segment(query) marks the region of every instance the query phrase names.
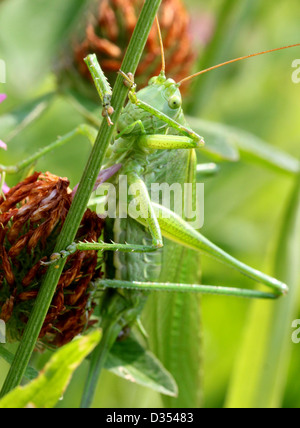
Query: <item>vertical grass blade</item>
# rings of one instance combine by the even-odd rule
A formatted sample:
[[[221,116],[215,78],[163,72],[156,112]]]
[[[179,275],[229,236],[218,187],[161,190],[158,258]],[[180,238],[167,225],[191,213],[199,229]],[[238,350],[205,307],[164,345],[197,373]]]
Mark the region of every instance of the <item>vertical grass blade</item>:
[[[300,227],[300,175],[297,180],[283,218],[275,261],[274,275],[289,284],[289,292],[287,296],[275,302],[265,302],[257,301],[252,304],[249,319],[241,349],[238,356],[227,398],[226,407],[233,408],[276,408],[281,406],[292,343],[291,338],[291,325],[296,313],[299,294],[299,285]]]

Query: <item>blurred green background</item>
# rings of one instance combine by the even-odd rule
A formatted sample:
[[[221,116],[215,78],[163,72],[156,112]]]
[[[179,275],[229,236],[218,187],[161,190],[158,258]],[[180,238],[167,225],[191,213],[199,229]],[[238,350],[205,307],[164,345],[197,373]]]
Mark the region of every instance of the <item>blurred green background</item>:
[[[292,82],[292,62],[300,56],[300,47],[267,55],[214,71],[204,78],[196,109],[198,117],[238,127],[251,133],[299,158],[300,126],[299,118],[300,98],[300,85]],[[205,183],[205,224],[203,233],[234,256],[267,273],[272,273],[275,248],[278,239],[279,229],[293,183],[292,177],[278,174],[255,164],[241,161],[234,163],[223,163],[219,175]],[[0,3],[0,58],[5,60],[7,68],[7,84],[0,84],[0,92],[9,96],[0,108],[1,116],[38,96],[56,90],[56,79],[52,72],[71,29],[81,15],[85,2],[77,0],[51,1],[5,0]],[[223,24],[219,47],[212,53],[210,65],[243,55],[299,42],[300,7],[298,0],[272,1],[245,0],[241,2],[232,0],[229,17]],[[206,407],[220,407],[224,405],[249,318],[250,301],[226,297],[204,296],[202,300],[204,361],[204,403]],[[66,133],[84,120],[62,96],[57,98],[42,117],[9,142],[7,153],[1,152],[1,164],[13,164]],[[99,384],[99,391],[94,403],[95,407],[150,407],[161,406],[160,396],[119,379],[108,373],[104,373]],[[77,139],[38,162],[37,169],[68,177],[73,187],[79,180],[90,150],[89,142],[82,138]],[[282,406],[300,408],[300,346],[290,342],[291,354]],[[203,283],[249,287],[249,282],[239,275],[214,261],[203,257]],[[60,407],[78,407],[87,367],[84,363],[76,373]],[[216,21],[225,3],[221,0],[207,2],[199,0],[185,0],[186,5],[193,11],[193,16],[206,14]],[[13,128],[13,118],[9,116],[0,129],[0,138],[4,140]],[[0,362],[0,385],[3,381],[7,370],[6,363]],[[6,180],[11,186],[21,177],[11,176]],[[38,365],[48,356],[34,357]],[[196,100],[186,97],[186,108]],[[296,318],[300,318],[300,308]]]

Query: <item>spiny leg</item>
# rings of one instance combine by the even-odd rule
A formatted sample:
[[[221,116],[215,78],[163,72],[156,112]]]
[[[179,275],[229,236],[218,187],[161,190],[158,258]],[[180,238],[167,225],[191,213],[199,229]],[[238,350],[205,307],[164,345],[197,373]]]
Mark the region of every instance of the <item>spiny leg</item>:
[[[287,285],[239,261],[214,244],[197,231],[187,222],[170,210],[156,203],[152,203],[155,212],[163,235],[168,238],[180,244],[207,254],[239,271],[244,275],[275,290],[277,294],[286,294],[288,290]],[[140,223],[144,224],[144,219],[137,219]]]
[[[141,128],[142,134],[138,142],[141,147],[147,148],[152,150],[161,149],[161,150],[168,149],[185,149],[200,148],[204,143],[202,138],[187,128],[181,125],[156,109],[137,99],[135,92],[136,85],[135,85],[132,74],[127,75],[121,71],[120,72],[125,80],[125,84],[131,89],[129,97],[130,101],[160,119],[164,121],[181,133],[185,134],[185,136],[180,136],[157,134],[147,135],[141,121],[137,121],[125,128],[119,136],[130,133],[138,124]]]
[[[142,135],[139,137],[138,142],[139,146],[152,150],[161,149],[161,150],[168,149],[191,149],[200,147],[199,142],[191,139],[191,138],[183,136],[156,134],[147,135],[142,120],[137,120],[128,126],[118,134],[118,139],[124,135],[128,135],[138,126],[140,129]]]
[[[287,292],[287,286],[283,283],[257,270],[252,268],[236,259],[212,243],[173,212],[153,202],[154,216],[158,218],[158,222],[164,236],[186,246],[203,252],[234,268],[246,276],[263,284],[274,289],[277,293],[269,293],[253,290],[219,286],[191,284],[176,284],[152,282],[133,282],[110,280],[102,280],[98,283],[103,287],[120,288],[141,289],[145,290],[195,292],[207,294],[214,294],[241,297],[254,298],[274,299]],[[77,251],[88,251],[92,250],[101,251],[142,252],[148,252],[155,251],[160,245],[158,246],[160,231],[155,225],[156,232],[152,233],[154,244],[150,246],[111,243],[97,243],[81,242],[72,244],[67,250],[60,253],[52,255],[52,260],[47,264],[55,262],[59,257],[67,257]],[[149,218],[140,219],[141,217],[137,220],[143,224],[149,224]],[[150,224],[157,224],[150,219]],[[162,218],[168,214],[169,218]],[[145,208],[142,209],[144,213]]]
[[[132,252],[138,253],[153,252],[157,250],[157,246],[152,246],[128,244],[119,244],[114,242],[108,243],[102,241],[98,242],[75,242],[69,246],[66,250],[56,253],[52,254],[49,262],[42,262],[40,263],[46,266],[54,263],[58,260],[67,258],[73,254],[78,251],[106,251],[123,252],[134,253]]]
[[[102,113],[103,117],[105,117],[107,121],[109,126],[114,125],[111,119],[111,115],[115,112],[111,105],[112,89],[103,72],[98,62],[97,58],[95,54],[91,54],[86,57],[84,61],[85,61],[93,79],[97,90],[99,95],[102,102],[103,109]]]
[[[139,107],[144,110],[160,119],[167,123],[168,125],[182,134],[190,138],[194,141],[198,143],[198,147],[204,146],[204,139],[192,130],[180,124],[163,113],[146,103],[138,99],[135,93],[129,92],[129,98],[131,102]]]
[[[82,135],[88,138],[92,145],[93,145],[96,138],[97,132],[94,128],[88,125],[82,124],[72,131],[63,136],[59,138],[55,141],[47,146],[41,149],[34,154],[28,158],[12,166],[6,166],[0,165],[0,173],[5,172],[8,174],[14,174],[19,172],[31,165],[46,154],[57,148],[62,146],[77,136]]]
[[[102,288],[115,288],[119,289],[122,288],[134,290],[153,291],[187,292],[192,292],[206,294],[210,294],[230,296],[249,298],[271,299],[275,299],[279,297],[279,295],[253,290],[229,287],[206,285],[176,283],[145,282],[116,280],[104,279],[100,279],[95,282],[95,285]]]

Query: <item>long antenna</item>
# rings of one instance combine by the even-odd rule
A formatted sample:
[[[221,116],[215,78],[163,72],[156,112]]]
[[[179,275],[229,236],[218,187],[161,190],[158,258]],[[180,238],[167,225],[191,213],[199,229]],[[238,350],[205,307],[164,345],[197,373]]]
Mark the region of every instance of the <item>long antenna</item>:
[[[261,52],[241,57],[228,61],[206,69],[196,73],[192,75],[181,80],[178,84],[179,85],[191,79],[207,72],[221,67],[227,65],[246,59],[255,57],[261,55],[277,51],[300,46],[300,43],[292,45],[274,49]]]
[[[162,72],[165,73],[165,58],[163,42],[162,37],[160,26],[157,14],[156,17],[155,16],[158,31],[158,35],[160,44],[161,51],[162,65]]]

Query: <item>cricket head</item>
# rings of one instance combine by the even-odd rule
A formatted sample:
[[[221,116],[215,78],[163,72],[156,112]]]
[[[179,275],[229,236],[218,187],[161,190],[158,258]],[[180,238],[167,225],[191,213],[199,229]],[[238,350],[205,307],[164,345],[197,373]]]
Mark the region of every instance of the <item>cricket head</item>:
[[[159,111],[163,113],[169,117],[175,120],[178,118],[182,111],[182,98],[178,84],[174,80],[166,77],[163,71],[157,76],[155,76],[150,79],[148,86],[138,91],[138,98],[142,101],[150,105]]]
[[[161,31],[158,19],[156,15],[156,21],[161,51],[162,65],[160,74],[151,78],[148,83],[148,86],[139,92],[139,98],[149,104],[169,117],[175,120],[178,118],[182,111],[181,107],[182,105],[182,97],[179,88],[180,85],[176,83],[173,79],[165,77],[165,57],[163,44]]]

